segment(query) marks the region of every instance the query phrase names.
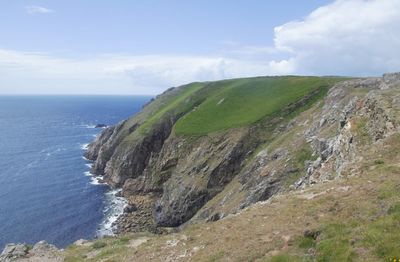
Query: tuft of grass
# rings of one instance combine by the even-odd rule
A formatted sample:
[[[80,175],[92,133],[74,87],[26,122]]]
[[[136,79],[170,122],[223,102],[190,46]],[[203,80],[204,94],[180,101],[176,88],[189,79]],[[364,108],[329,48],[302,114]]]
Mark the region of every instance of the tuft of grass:
[[[313,153],[311,147],[307,144],[297,152],[296,151],[295,157],[298,168],[303,169],[304,169],[306,160],[307,161],[312,161],[316,160],[316,156],[313,156],[312,153]]]
[[[365,245],[374,249],[375,254],[379,257],[383,259],[389,259],[393,257],[398,257],[400,248],[400,234],[397,232],[400,232],[400,207],[397,203],[390,211],[391,215],[386,216],[382,217],[375,221],[370,225],[366,229],[365,236],[363,241]]]
[[[378,189],[379,190],[378,197],[379,200],[386,200],[398,197],[398,194],[399,186],[391,181],[386,181],[385,183],[381,185]]]
[[[297,240],[298,244],[299,247],[303,249],[315,248],[316,244],[316,242],[313,238],[309,237],[306,237],[302,236]]]
[[[383,165],[385,163],[384,160],[380,159],[376,159],[378,160],[374,160],[374,164],[377,165]]]
[[[351,245],[350,244],[350,240],[351,228],[349,225],[341,224],[330,224],[325,227],[322,231],[322,239],[317,243],[316,248],[317,261],[341,261],[352,261],[356,258],[356,254]]]
[[[84,261],[84,258],[83,257],[71,256],[66,258],[65,257],[64,262],[80,262]]]
[[[307,144],[305,144],[296,152],[294,152],[294,166],[298,169],[294,172],[289,173],[285,178],[285,186],[289,186],[296,182],[301,177],[305,174],[306,171],[305,164],[306,161],[312,161],[316,160],[317,156],[313,156],[311,147]]]
[[[367,125],[367,119],[363,118],[356,118],[355,120],[354,118],[352,125],[353,125],[352,129],[353,128],[357,136],[356,137],[357,141],[362,144],[368,144],[371,142],[371,138],[368,132]]]
[[[304,261],[304,260],[297,256],[294,256],[286,254],[282,254],[273,257],[268,260],[268,262],[297,262]]]
[[[396,214],[400,214],[400,203],[397,203],[393,205],[389,208],[388,213],[389,215]]]
[[[118,237],[115,241],[114,240],[112,244],[117,246],[121,245],[125,245],[129,243],[130,239],[128,236],[120,236],[122,237]]]
[[[107,246],[107,243],[101,240],[97,240],[97,241],[93,243],[92,248],[95,249],[99,249],[103,248]]]
[[[224,257],[225,253],[222,251],[216,253],[212,255],[211,255],[207,261],[210,262],[215,262],[219,261]]]

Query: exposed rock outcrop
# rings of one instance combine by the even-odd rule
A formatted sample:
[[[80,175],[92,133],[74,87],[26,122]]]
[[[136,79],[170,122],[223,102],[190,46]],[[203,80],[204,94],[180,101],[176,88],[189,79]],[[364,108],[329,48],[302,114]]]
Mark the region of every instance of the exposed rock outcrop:
[[[400,73],[386,74],[381,78],[362,80],[358,82],[353,81],[351,85],[347,82],[341,83],[331,89],[326,99],[325,105],[321,113],[318,117],[328,119],[331,126],[321,126],[319,121],[314,121],[311,128],[306,131],[306,137],[311,143],[315,152],[319,157],[316,161],[310,162],[307,171],[307,175],[297,182],[297,186],[316,183],[335,177],[339,177],[345,172],[357,173],[354,164],[362,159],[362,152],[363,148],[371,143],[376,143],[382,139],[399,132],[398,115],[394,112],[399,106],[398,96],[396,91],[400,88]],[[336,124],[336,131],[334,135],[323,138],[324,132]],[[352,86],[353,92],[359,88],[367,88],[366,92],[355,94],[348,90]]]
[[[3,262],[19,261],[32,262],[58,262],[65,261],[61,250],[57,249],[54,245],[49,244],[45,241],[41,241],[36,243],[33,247],[25,244],[8,244],[4,249],[0,256],[0,261]]]
[[[19,258],[25,258],[28,253],[29,249],[27,245],[21,244],[7,244],[0,256],[0,261],[10,261],[15,260]]]

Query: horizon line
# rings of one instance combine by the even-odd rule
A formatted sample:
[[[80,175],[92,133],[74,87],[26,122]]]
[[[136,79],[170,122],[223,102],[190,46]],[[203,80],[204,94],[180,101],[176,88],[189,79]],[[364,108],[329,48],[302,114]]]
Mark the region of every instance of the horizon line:
[[[49,93],[37,94],[32,93],[20,94],[4,94],[0,93],[0,96],[155,96],[158,94],[73,94],[66,94],[68,93],[60,94]]]

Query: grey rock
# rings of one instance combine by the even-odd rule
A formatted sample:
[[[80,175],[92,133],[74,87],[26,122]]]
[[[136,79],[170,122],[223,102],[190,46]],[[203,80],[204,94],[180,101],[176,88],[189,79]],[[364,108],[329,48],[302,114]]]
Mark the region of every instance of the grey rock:
[[[84,239],[80,239],[76,241],[75,240],[74,245],[80,246],[83,246],[89,243],[89,241]]]
[[[303,237],[314,239],[312,240],[316,240],[321,233],[321,231],[317,230],[306,230],[303,235],[305,236]]]
[[[6,245],[0,256],[0,261],[10,261],[14,259],[25,257],[27,254],[29,249],[27,245],[23,244],[15,244],[11,243]]]
[[[125,212],[123,213],[130,213],[134,212],[138,210],[137,206],[133,204],[130,204],[126,206],[123,211]]]
[[[213,222],[217,221],[221,219],[221,217],[220,213],[215,213],[209,217],[206,221],[209,222]]]
[[[51,252],[55,252],[60,251],[54,245],[50,244],[45,241],[41,241],[37,243],[32,247],[31,253],[35,254],[42,253]]]

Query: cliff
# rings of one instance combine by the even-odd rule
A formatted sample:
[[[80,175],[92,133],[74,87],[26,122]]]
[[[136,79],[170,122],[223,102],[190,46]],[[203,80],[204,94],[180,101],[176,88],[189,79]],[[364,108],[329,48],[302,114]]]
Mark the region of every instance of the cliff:
[[[307,77],[265,77],[196,83],[168,90],[145,106],[140,113],[114,127],[106,128],[89,147],[86,157],[94,161],[93,172],[102,176],[112,187],[119,187],[132,206],[118,221],[120,236],[92,241],[79,241],[61,253],[51,248],[51,255],[66,261],[325,261],[379,261],[396,258],[400,249],[400,209],[398,193],[400,182],[400,138],[399,134],[400,112],[400,72],[377,78],[354,79]],[[23,261],[35,261],[37,255],[26,247],[9,245],[0,258],[8,259],[21,256]],[[169,234],[159,235],[140,231]]]
[[[108,128],[89,146],[86,157],[94,161],[93,173],[103,176],[104,180],[113,187],[122,187],[122,193],[139,211],[126,213],[119,219],[119,232],[137,232],[145,229],[155,232],[161,227],[175,227],[198,220],[215,220],[236,212],[258,201],[265,200],[279,192],[287,190],[291,184],[307,170],[305,162],[308,153],[311,159],[312,149],[305,139],[299,138],[298,147],[286,146],[272,148],[271,144],[298,124],[296,118],[304,111],[318,104],[328,91],[334,84],[343,80],[342,78],[304,77],[264,77],[228,80],[215,82],[195,83],[168,90],[143,108],[140,113],[114,127]]]

